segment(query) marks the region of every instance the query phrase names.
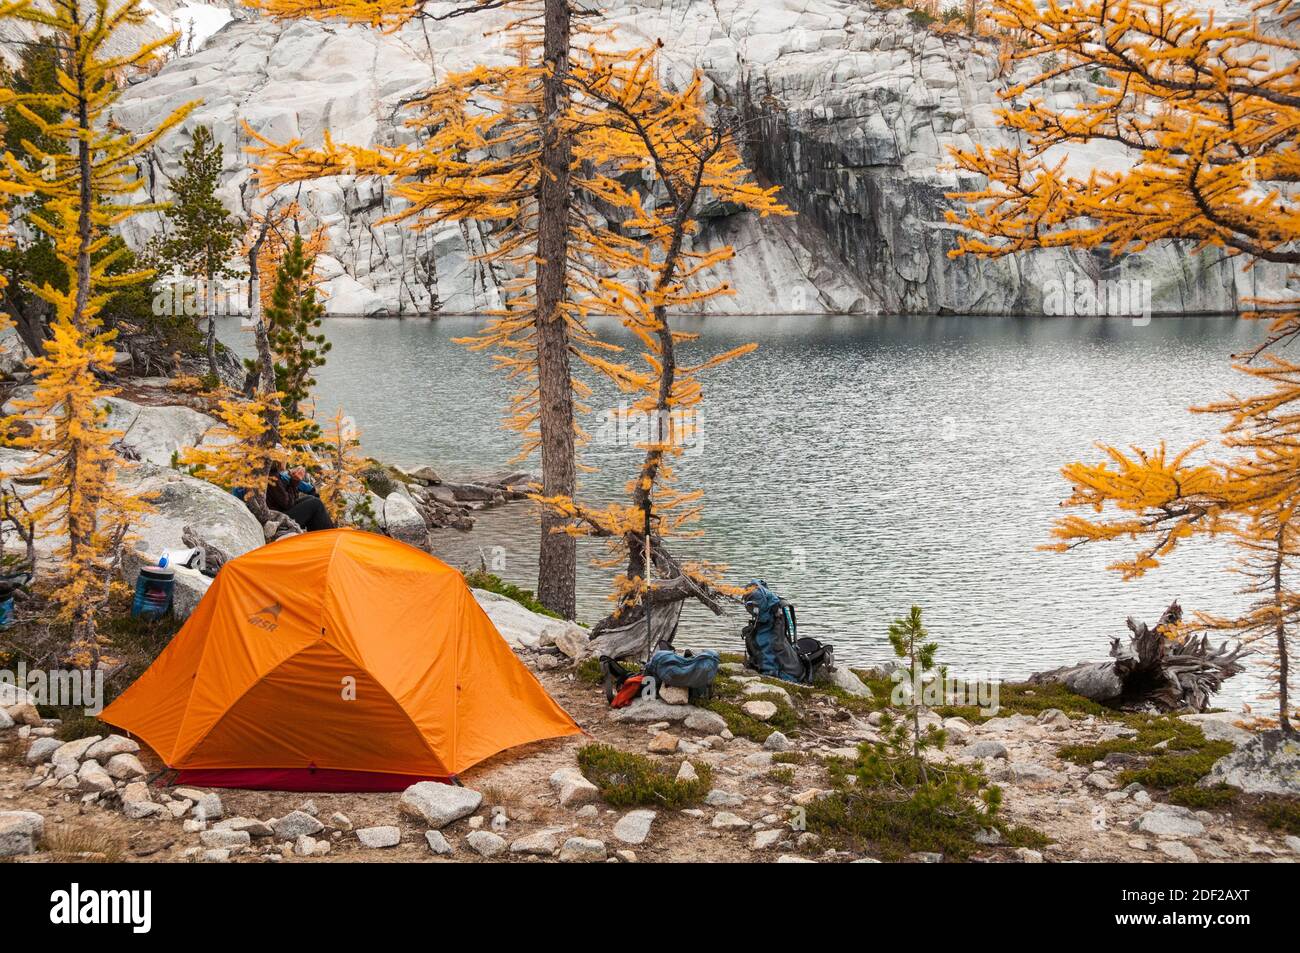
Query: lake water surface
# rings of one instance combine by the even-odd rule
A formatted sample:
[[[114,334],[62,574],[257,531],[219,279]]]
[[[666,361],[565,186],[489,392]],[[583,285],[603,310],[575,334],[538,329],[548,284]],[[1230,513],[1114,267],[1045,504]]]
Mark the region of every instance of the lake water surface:
[[[1125,584],[1104,566],[1131,551],[1123,545],[1059,554],[1038,551],[1068,489],[1058,470],[1069,460],[1097,457],[1094,441],[1150,446],[1164,438],[1175,448],[1216,434],[1219,422],[1185,410],[1241,385],[1228,356],[1260,338],[1262,326],[1229,318],[1158,318],[1143,326],[1123,319],[848,317],[678,317],[680,328],[702,332],[701,342],[687,346],[687,361],[752,340],[759,350],[706,376],[699,441],[678,464],[679,486],[705,489],[704,539],[682,549],[728,564],[737,583],[760,577],[798,607],[801,632],[833,644],[840,659],[869,664],[890,657],[885,628],[914,603],[923,607],[930,634],[955,672],[1012,678],[1075,661],[1102,659],[1130,614],[1151,622],[1175,596],[1190,610],[1226,611],[1241,603],[1228,567],[1232,553],[1218,544],[1192,546],[1143,581]],[[502,470],[516,451],[515,437],[499,425],[512,385],[493,369],[490,357],[452,342],[481,324],[474,317],[400,320],[330,319],[324,325],[333,349],[319,376],[318,416],[329,419],[340,406],[357,421],[367,453],[401,465],[431,464],[451,478]],[[535,586],[537,526],[530,506],[519,504],[483,513],[473,533],[439,532],[437,554],[463,568],[477,565],[481,554],[512,582]],[[636,450],[609,440],[602,422],[621,397],[602,388],[583,426],[597,436],[583,457],[596,470],[584,476],[581,495],[593,503],[617,498],[640,458]],[[739,649],[743,611],[718,619],[694,606],[684,616],[678,646]],[[610,572],[586,565],[602,548],[592,542],[580,552],[580,617],[593,622],[607,611]],[[1257,694],[1262,683],[1249,673],[1230,682],[1221,702],[1232,706]],[[220,330],[223,339],[246,355],[252,344],[233,319]],[[596,325],[607,339],[632,347],[631,337],[613,323]]]

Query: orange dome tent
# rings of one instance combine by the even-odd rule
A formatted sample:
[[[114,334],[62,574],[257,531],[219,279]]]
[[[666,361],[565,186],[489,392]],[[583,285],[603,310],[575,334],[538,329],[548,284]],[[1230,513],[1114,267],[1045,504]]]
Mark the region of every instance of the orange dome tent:
[[[215,786],[315,791],[400,789],[419,780],[451,778],[504,748],[581,732],[513,653],[475,599],[460,573],[428,554],[389,538],[353,530],[305,533],[259,548],[226,564],[183,628],[143,675],[101,714],[101,719],[142,738],[185,782]]]

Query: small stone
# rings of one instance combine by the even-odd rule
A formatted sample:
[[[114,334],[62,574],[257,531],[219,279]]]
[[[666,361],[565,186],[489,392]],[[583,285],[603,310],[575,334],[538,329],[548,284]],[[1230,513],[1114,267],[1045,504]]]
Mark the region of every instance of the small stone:
[[[348,816],[340,812],[334,812],[329,819],[329,826],[340,831],[351,831],[353,827],[351,820]]]
[[[142,819],[154,817],[161,817],[169,813],[162,804],[142,801],[124,803],[123,812],[128,819]]]
[[[676,751],[678,746],[678,738],[674,735],[668,732],[659,732],[651,741],[648,747],[649,753],[664,754],[670,754]]]
[[[33,728],[43,728],[43,721],[36,706],[30,703],[22,703],[7,708],[6,712],[15,724],[27,726]]]
[[[670,705],[658,699],[638,698],[624,708],[612,709],[608,717],[614,723],[636,723],[651,724],[663,721],[669,722],[682,721],[695,710],[691,706],[679,705]]]
[[[111,756],[105,766],[106,773],[111,777],[118,780],[131,780],[145,776],[147,772],[137,757],[133,754],[124,752]]]
[[[703,709],[696,709],[687,716],[683,723],[686,728],[695,731],[708,735],[720,734],[727,729],[726,720],[720,715],[714,712]]]
[[[590,632],[573,622],[565,622],[554,637],[554,645],[569,659],[578,661],[592,654],[592,650],[590,642]]]
[[[187,833],[191,833],[200,832],[206,829],[206,822],[194,819],[188,819],[183,822],[182,829]]]
[[[1044,858],[1041,852],[1027,848],[1018,848],[1015,852],[1017,859],[1023,863],[1044,863]]]
[[[292,850],[295,855],[303,857],[322,856],[328,852],[330,848],[329,842],[325,840],[318,840],[307,834],[299,834],[293,842]],[[292,812],[296,814],[301,814],[304,812]]]
[[[710,826],[715,829],[736,829],[743,828],[747,829],[751,826],[750,823],[737,815],[729,812],[719,812],[713,819]]]
[[[605,843],[601,840],[581,837],[571,837],[566,840],[561,848],[559,858],[561,862],[577,863],[588,862],[602,862],[606,860],[607,855]]]
[[[403,793],[399,803],[399,809],[402,814],[424,820],[432,828],[439,829],[454,821],[473,813],[479,806],[482,800],[481,793],[468,788],[428,781],[409,786]]]
[[[768,735],[763,744],[763,748],[768,751],[779,752],[789,751],[795,748],[794,743],[787,738],[781,731],[773,731]]]
[[[138,743],[126,736],[113,734],[89,747],[85,756],[107,764],[113,756],[120,754],[134,754],[139,752],[140,748]]]
[[[572,807],[591,803],[600,800],[599,790],[595,785],[586,779],[576,767],[565,767],[554,772],[549,779],[549,783],[559,796],[559,802],[562,807]]]
[[[950,739],[957,740],[961,740],[971,734],[973,729],[969,722],[965,719],[961,717],[950,717],[942,720],[942,727]]]
[[[251,842],[250,835],[245,831],[211,829],[200,832],[200,841],[205,847],[214,848],[237,849],[249,847]]]
[[[94,745],[101,740],[101,736],[93,735],[64,743],[57,748],[50,759],[56,762],[66,760],[79,761],[86,756],[87,751]]]
[[[1136,821],[1136,829],[1141,832],[1164,837],[1196,837],[1204,834],[1204,826],[1189,810],[1171,805],[1160,805],[1144,814]]]
[[[1101,772],[1092,772],[1086,777],[1085,782],[1089,787],[1104,791],[1112,791],[1116,789],[1117,785],[1112,777]]]
[[[358,829],[356,835],[361,844],[367,848],[376,849],[395,847],[400,843],[401,837],[400,829],[395,826],[377,826]]]
[[[785,854],[778,857],[775,863],[782,864],[804,864],[817,863],[814,860],[796,855]]]
[[[666,703],[672,705],[687,705],[689,702],[689,689],[670,686],[664,686],[659,688],[658,693],[659,698]]]
[[[1292,835],[1288,835],[1284,838],[1284,842],[1288,848],[1294,853],[1300,854],[1300,836]]]
[[[230,861],[231,852],[229,849],[221,848],[216,848],[203,851],[200,860],[205,863],[224,863]]]
[[[498,835],[489,831],[475,830],[468,834],[465,839],[467,845],[478,854],[486,858],[495,857],[507,850],[507,842]]]
[[[224,807],[218,794],[211,792],[203,793],[197,800],[193,812],[194,816],[207,821],[218,820],[224,816]]]
[[[656,812],[648,810],[634,810],[623,816],[614,826],[613,833],[616,838],[625,844],[638,845],[644,843],[650,832],[652,824],[656,817]]]
[[[982,845],[991,846],[1002,843],[1003,839],[1002,833],[995,828],[982,828],[973,835],[973,840],[977,843]]]
[[[751,717],[761,721],[766,721],[775,716],[778,710],[777,705],[772,702],[764,700],[752,700],[742,704],[741,708],[743,712]]]
[[[708,792],[705,798],[705,803],[710,806],[717,807],[738,807],[744,804],[744,799],[740,794],[718,788],[714,788]]]
[[[587,819],[597,817],[599,813],[598,808],[593,804],[587,804],[577,810],[576,816],[580,818]]]
[[[437,855],[444,855],[452,853],[455,850],[453,846],[439,830],[430,830],[425,833],[425,838],[431,851]]]
[[[1192,848],[1185,844],[1177,841],[1159,841],[1156,846],[1159,850],[1177,861],[1184,863],[1195,863],[1199,860]]]
[[[677,782],[692,782],[698,780],[698,774],[693,764],[689,761],[683,761],[679,768],[676,777]]]
[[[908,859],[920,863],[941,863],[943,860],[943,854],[935,852],[915,852],[908,855]]]
[[[619,861],[623,863],[633,864],[637,862],[637,856],[634,851],[627,849],[622,849],[615,852],[615,858]]]
[[[830,674],[831,683],[853,696],[861,698],[872,698],[871,689],[854,673],[845,666],[841,665],[835,667]]]
[[[292,811],[284,817],[270,822],[275,836],[282,839],[291,840],[304,836],[313,835],[321,831],[324,825],[316,818],[302,811]]]
[[[29,811],[0,811],[0,857],[18,856],[35,853],[44,832],[44,817],[38,813]]]
[[[1047,784],[1063,782],[1064,778],[1059,773],[1039,764],[1029,763],[1027,764],[1011,764],[1000,772],[1005,777],[1018,782],[1040,783]]]
[[[998,741],[986,740],[967,745],[961,750],[961,754],[968,757],[979,759],[1008,759],[1009,754],[1006,745]]]
[[[1069,728],[1072,723],[1070,718],[1062,711],[1058,709],[1046,709],[1038,717],[1037,724],[1058,729]]]
[[[252,838],[269,837],[275,833],[272,827],[265,822],[258,819],[242,817],[236,817],[224,820],[213,825],[213,830],[227,830],[245,832]]]
[[[113,790],[115,786],[113,780],[97,761],[87,759],[80,767],[77,774],[78,788],[83,791],[90,792],[103,792]]]
[[[319,809],[314,800],[308,800],[301,805],[299,810],[314,817],[319,816]]]
[[[62,747],[62,742],[53,738],[42,737],[32,742],[27,751],[25,758],[27,764],[32,765],[45,763],[50,761],[53,754]]]
[[[826,792],[816,788],[810,788],[795,795],[792,800],[795,805],[800,806],[807,806],[824,796]]]
[[[553,855],[559,848],[558,834],[563,829],[543,829],[516,839],[510,843],[509,849],[511,853],[549,857]]]
[[[775,846],[782,838],[785,832],[780,829],[772,829],[757,832],[751,842],[750,849],[754,851],[766,850]]]

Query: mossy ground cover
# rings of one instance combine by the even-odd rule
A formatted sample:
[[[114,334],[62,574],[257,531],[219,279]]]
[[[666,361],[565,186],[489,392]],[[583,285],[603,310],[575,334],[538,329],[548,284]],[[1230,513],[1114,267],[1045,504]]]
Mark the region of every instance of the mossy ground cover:
[[[1121,714],[1092,700],[1074,693],[1059,684],[1002,683],[998,687],[997,712],[986,713],[977,706],[959,705],[938,706],[934,710],[942,717],[962,717],[973,724],[985,721],[993,717],[1005,717],[1016,713],[1036,717],[1046,710],[1057,709],[1074,718],[1090,715],[1106,718],[1120,718]]]
[[[1089,765],[1113,755],[1128,756],[1131,764],[1120,771],[1118,781],[1121,785],[1140,784],[1171,803],[1197,810],[1235,811],[1271,830],[1300,835],[1300,799],[1275,796],[1249,796],[1227,785],[1201,786],[1200,781],[1209,774],[1215,763],[1234,749],[1230,742],[1209,740],[1198,725],[1185,722],[1174,715],[1150,715],[1132,714],[1120,716],[1123,722],[1138,732],[1134,735],[1086,745],[1067,745],[1058,750],[1059,757],[1077,764]]]
[[[1002,792],[988,783],[978,769],[950,766],[939,776],[932,765],[929,781],[922,783],[914,777],[910,784],[875,783],[880,775],[872,766],[885,756],[882,746],[863,743],[855,760],[827,759],[832,793],[809,804],[807,809],[806,826],[830,846],[862,852],[881,860],[896,861],[918,852],[940,853],[947,860],[963,860],[988,848],[975,838],[996,829],[1002,846],[1040,848],[1051,842],[1044,835],[1030,828],[1007,823],[997,814]]]
[[[621,750],[607,744],[591,744],[580,749],[577,756],[579,768],[587,779],[597,786],[603,799],[613,807],[648,806],[667,808],[687,807],[702,800],[712,786],[712,769],[707,763],[692,762],[697,775],[695,780],[686,781],[675,778],[681,763],[661,763],[646,756]]]

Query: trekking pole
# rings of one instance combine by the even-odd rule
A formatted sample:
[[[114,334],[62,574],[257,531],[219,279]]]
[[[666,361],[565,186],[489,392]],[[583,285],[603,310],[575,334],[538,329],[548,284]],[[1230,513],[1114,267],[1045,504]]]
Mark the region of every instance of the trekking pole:
[[[651,624],[651,603],[650,594],[651,572],[651,514],[648,504],[644,512],[644,566],[643,570],[645,587],[644,608],[646,623],[646,654],[645,659],[647,666],[653,652],[653,636]]]

